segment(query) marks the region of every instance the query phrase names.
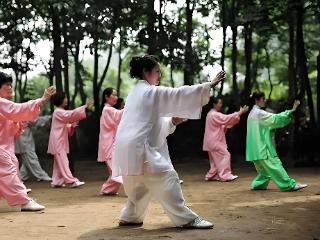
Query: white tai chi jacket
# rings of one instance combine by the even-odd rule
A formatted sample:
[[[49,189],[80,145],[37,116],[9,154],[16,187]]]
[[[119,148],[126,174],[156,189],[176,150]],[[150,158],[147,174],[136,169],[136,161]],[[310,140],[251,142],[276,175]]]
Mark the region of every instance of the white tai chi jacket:
[[[150,85],[146,80],[140,80],[128,96],[122,118],[118,128],[115,140],[115,149],[113,159],[112,173],[113,177],[122,176],[126,176],[143,175],[145,171],[152,173],[156,173],[168,171],[173,169],[169,156],[162,151],[167,148],[166,138],[162,135],[167,131],[160,130],[164,126],[162,117],[176,117],[192,119],[199,119],[201,115],[202,106],[209,102],[211,83],[207,83],[190,86],[184,86],[177,88],[173,88]]]

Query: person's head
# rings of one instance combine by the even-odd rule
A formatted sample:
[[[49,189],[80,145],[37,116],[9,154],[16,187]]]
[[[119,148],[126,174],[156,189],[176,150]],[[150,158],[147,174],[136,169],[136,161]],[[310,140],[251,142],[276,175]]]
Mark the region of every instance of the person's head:
[[[221,98],[217,98],[213,97],[210,101],[211,103],[211,107],[217,111],[220,112],[222,108],[223,104],[222,100]]]
[[[56,94],[52,96],[51,100],[54,106],[55,105],[56,107],[60,107],[65,108],[68,106],[68,100],[66,94],[63,92],[57,92]]]
[[[118,97],[117,102],[114,106],[114,108],[115,108],[120,110],[124,108],[125,103],[123,98],[119,98]]]
[[[253,92],[250,96],[250,97],[255,105],[259,106],[260,108],[264,108],[266,106],[266,102],[265,95],[264,93],[259,91],[257,91]]]
[[[104,90],[102,94],[102,106],[107,103],[108,104],[111,106],[114,106],[117,102],[118,97],[117,96],[117,91],[113,88],[110,87],[105,89]]]
[[[12,99],[12,80],[11,76],[8,75],[2,72],[0,72],[0,97],[10,100]]]
[[[130,73],[131,77],[140,79],[148,81],[150,85],[159,85],[161,75],[160,68],[159,60],[156,56],[150,55],[146,55],[142,56],[134,56],[130,62]]]

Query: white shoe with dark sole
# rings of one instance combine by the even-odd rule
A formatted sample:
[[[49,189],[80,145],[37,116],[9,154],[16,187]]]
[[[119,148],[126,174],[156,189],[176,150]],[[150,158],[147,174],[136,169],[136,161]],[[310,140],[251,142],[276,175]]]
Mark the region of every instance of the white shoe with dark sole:
[[[28,203],[21,206],[21,211],[40,211],[45,209],[45,207],[39,204],[35,201],[32,199],[30,199]]]

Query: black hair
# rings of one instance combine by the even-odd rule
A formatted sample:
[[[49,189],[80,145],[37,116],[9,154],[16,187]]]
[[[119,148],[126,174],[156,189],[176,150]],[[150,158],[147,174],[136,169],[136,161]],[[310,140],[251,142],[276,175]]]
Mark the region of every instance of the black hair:
[[[156,56],[152,55],[146,55],[142,56],[134,56],[130,62],[130,75],[132,78],[136,78],[143,79],[143,70],[148,71],[150,71],[158,64],[159,60]]]
[[[0,73],[0,89],[4,83],[5,84],[9,82],[11,83],[13,82],[12,77],[5,73],[1,72]]]
[[[61,106],[64,100],[64,99],[66,96],[65,92],[57,92],[56,94],[51,97],[51,100],[52,104],[58,107]]]
[[[255,105],[255,101],[261,99],[262,97],[266,97],[265,96],[264,92],[258,91],[254,91],[250,96],[250,104],[248,105],[252,106]]]
[[[102,110],[105,104],[105,99],[106,95],[108,97],[110,97],[113,92],[113,90],[115,90],[114,88],[110,87],[109,87],[105,89],[104,90],[102,94],[101,110]]]
[[[124,103],[124,99],[123,98],[119,98],[118,97],[117,102],[113,107],[120,110],[121,109],[121,105]]]
[[[208,104],[210,107],[211,109],[213,106],[213,105],[218,103],[220,99],[221,100],[223,99],[221,97],[217,97],[211,96]]]

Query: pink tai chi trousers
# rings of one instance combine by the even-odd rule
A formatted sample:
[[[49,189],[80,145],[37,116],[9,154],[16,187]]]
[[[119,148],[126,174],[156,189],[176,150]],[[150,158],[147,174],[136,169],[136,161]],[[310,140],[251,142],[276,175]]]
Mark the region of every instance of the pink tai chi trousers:
[[[22,182],[19,176],[19,163],[17,159],[14,154],[11,154],[4,150],[0,148],[0,197],[5,198],[9,206],[22,205],[28,203],[30,199],[27,194],[25,186]]]
[[[68,154],[64,151],[54,155],[54,161],[52,178],[52,182],[51,184],[55,186],[61,186],[64,184],[71,184],[75,182],[78,182],[79,180],[73,176],[69,168],[69,161],[67,155]]]
[[[230,164],[231,156],[227,149],[222,147],[220,148],[215,149],[215,151],[210,151],[208,152],[210,163],[210,169],[206,175],[206,179],[211,180],[216,180],[227,181],[232,180],[233,176],[231,172],[231,168]]]
[[[105,183],[102,186],[100,192],[100,194],[107,194],[105,195],[112,194],[116,194],[121,186],[122,184],[122,180],[121,176],[120,178],[118,177],[114,179],[111,178],[112,174],[112,170],[111,159],[110,160],[108,159],[109,160],[105,162],[106,164],[107,174],[108,172],[109,176]]]

